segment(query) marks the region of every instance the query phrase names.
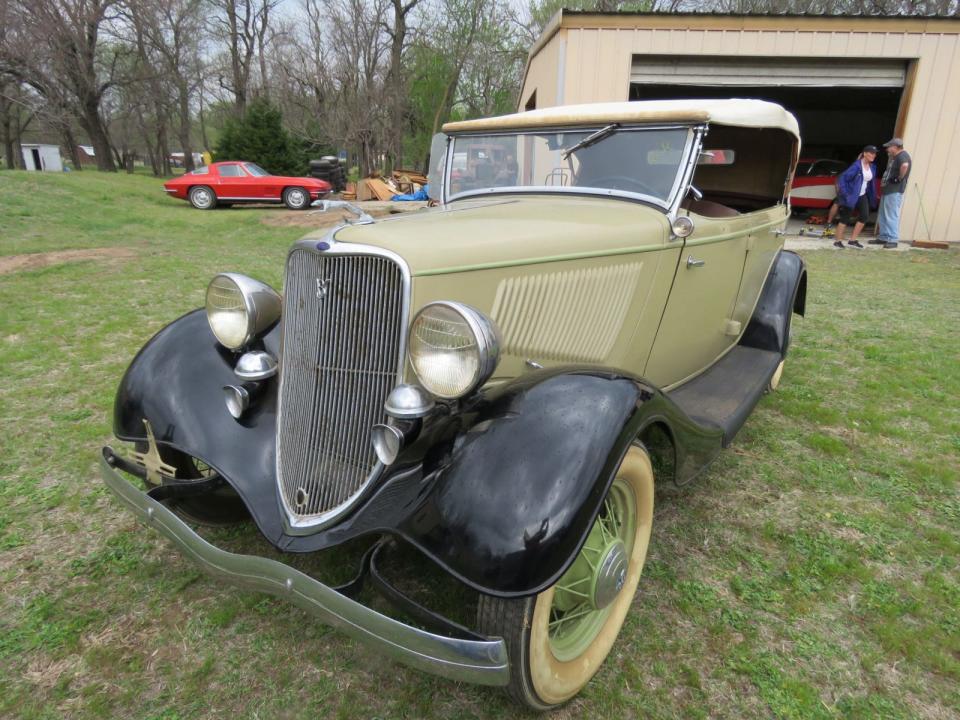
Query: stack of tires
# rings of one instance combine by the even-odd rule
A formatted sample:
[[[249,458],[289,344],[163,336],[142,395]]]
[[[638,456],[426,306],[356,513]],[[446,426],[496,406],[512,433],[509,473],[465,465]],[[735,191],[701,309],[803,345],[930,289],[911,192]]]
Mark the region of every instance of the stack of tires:
[[[339,192],[344,190],[346,186],[346,175],[345,162],[340,162],[336,156],[324,156],[320,160],[310,160],[310,176],[319,179],[329,182],[335,192]]]

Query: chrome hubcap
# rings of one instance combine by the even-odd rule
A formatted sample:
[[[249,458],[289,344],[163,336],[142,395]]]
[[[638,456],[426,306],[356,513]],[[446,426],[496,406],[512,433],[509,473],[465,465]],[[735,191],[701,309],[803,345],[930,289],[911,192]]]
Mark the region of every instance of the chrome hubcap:
[[[204,207],[210,204],[210,194],[205,190],[199,190],[194,192],[194,202],[198,205]]]
[[[625,584],[627,571],[627,557],[624,543],[618,539],[608,545],[604,553],[603,558],[596,571],[593,587],[592,605],[598,610],[607,607],[616,597]]]
[[[298,190],[290,192],[289,196],[291,204],[299,206],[305,202],[305,196],[303,192]]]

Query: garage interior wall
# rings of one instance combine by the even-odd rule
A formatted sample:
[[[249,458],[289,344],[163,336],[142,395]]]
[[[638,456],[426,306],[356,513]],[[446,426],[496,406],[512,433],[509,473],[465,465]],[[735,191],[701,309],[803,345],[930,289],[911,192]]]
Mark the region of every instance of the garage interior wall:
[[[672,57],[756,59],[760,63],[765,58],[802,59],[806,62],[844,60],[853,66],[876,64],[882,74],[897,66],[904,68],[904,87],[894,130],[903,137],[914,166],[904,204],[900,239],[960,242],[960,163],[950,160],[960,156],[960,20],[932,18],[873,18],[574,13],[558,12],[531,50],[519,106],[536,91],[537,107],[629,99],[635,72],[635,58],[644,56],[661,62]]]

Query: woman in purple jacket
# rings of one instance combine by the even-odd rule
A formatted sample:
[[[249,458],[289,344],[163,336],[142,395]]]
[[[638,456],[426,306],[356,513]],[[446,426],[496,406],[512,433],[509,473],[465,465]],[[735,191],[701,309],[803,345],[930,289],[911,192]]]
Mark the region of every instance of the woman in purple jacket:
[[[847,225],[853,224],[853,210],[859,212],[848,246],[862,249],[863,245],[859,243],[857,239],[869,215],[871,208],[877,208],[878,198],[875,180],[877,173],[875,161],[878,149],[872,145],[866,145],[854,163],[839,176],[837,183],[839,207],[839,219],[836,231],[835,247],[843,248],[843,237]]]

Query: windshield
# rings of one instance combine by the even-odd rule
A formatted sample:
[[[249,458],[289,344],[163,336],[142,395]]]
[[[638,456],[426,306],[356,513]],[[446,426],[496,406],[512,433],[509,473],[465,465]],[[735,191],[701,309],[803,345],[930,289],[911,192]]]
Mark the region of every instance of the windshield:
[[[607,126],[561,131],[539,131],[453,137],[449,166],[446,173],[448,199],[480,193],[526,191],[530,190],[614,194],[637,197],[665,207],[675,191],[693,134],[690,128],[625,128]]]
[[[253,176],[257,177],[262,176],[268,176],[269,173],[257,165],[252,163],[245,163],[244,166],[248,173]]]

